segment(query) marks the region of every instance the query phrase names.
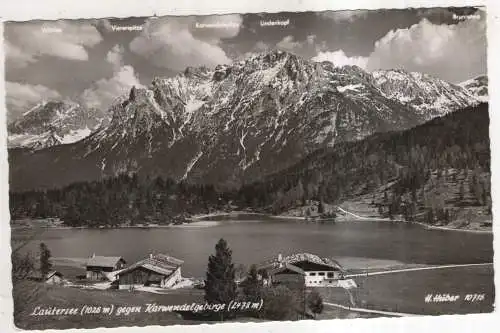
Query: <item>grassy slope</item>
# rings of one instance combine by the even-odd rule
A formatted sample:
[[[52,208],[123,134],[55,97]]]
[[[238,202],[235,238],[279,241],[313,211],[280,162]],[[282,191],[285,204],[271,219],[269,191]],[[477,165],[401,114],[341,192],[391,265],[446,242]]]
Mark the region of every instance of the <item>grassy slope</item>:
[[[469,267],[421,271],[406,272],[355,278],[358,288],[351,290],[352,299],[347,291],[341,288],[316,288],[326,302],[377,310],[420,314],[425,315],[480,313],[492,312],[494,298],[493,267]],[[60,316],[38,317],[29,315],[37,305],[63,307],[80,307],[84,305],[113,305],[143,306],[147,303],[168,304],[180,304],[203,301],[203,291],[190,289],[173,290],[167,294],[162,295],[143,292],[87,290],[55,286],[39,285],[41,289],[35,305],[31,304],[16,319],[17,326],[24,329],[70,328],[79,327],[91,328],[102,327],[190,324],[198,324],[204,321],[186,320],[174,313],[162,313],[154,314],[142,313],[119,317],[112,315]],[[317,319],[350,318],[366,318],[376,317],[380,315],[356,313],[326,305],[324,311]],[[458,302],[426,303],[424,300],[427,294],[446,294],[462,296]],[[484,294],[486,299],[476,302],[466,302],[463,297],[467,294]],[[260,320],[249,317],[237,317],[234,321],[243,322]],[[24,286],[23,289],[14,289],[14,293],[19,293],[25,290],[31,290],[29,286]]]
[[[150,293],[111,290],[107,291],[97,290],[85,290],[56,286],[41,285],[41,291],[36,303],[27,307],[26,311],[18,316],[15,321],[18,327],[24,329],[66,329],[80,327],[90,328],[128,326],[163,325],[186,324],[197,324],[201,322],[185,320],[175,313],[139,313],[121,316],[99,314],[79,316],[30,316],[34,308],[39,305],[44,307],[55,306],[59,308],[78,307],[85,305],[110,305],[143,306],[147,303],[155,302],[159,304],[183,304],[187,302],[201,302],[203,298],[202,291],[193,291],[179,290],[171,294],[161,295]],[[23,291],[14,289],[14,293]]]
[[[358,306],[372,309],[390,311],[431,315],[450,314],[485,313],[493,311],[494,294],[493,267],[465,267],[460,268],[407,272],[365,277],[355,279],[359,287],[355,294]],[[427,294],[447,294],[462,296],[457,302],[441,303],[425,303],[424,299]],[[480,294],[485,293],[485,300],[476,302],[466,302],[463,297],[467,294]]]

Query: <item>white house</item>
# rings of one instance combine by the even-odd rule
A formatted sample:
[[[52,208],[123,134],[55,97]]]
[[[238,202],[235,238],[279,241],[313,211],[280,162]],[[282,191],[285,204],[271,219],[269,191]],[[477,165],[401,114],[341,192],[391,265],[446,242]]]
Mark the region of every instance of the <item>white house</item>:
[[[277,259],[269,261],[260,267],[260,270],[265,269],[269,274],[269,279],[272,281],[282,280],[284,278],[275,276],[277,274],[284,274],[285,271],[287,275],[297,275],[297,281],[303,281],[306,287],[336,287],[340,286],[339,281],[343,279],[345,271],[339,263],[329,258],[322,258],[316,255],[308,253],[299,253],[284,257],[280,254]]]

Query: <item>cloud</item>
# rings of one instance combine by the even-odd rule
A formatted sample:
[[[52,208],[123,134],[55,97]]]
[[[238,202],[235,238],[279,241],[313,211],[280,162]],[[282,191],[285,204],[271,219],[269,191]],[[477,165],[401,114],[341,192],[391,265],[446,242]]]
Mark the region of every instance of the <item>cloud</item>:
[[[94,83],[81,94],[80,98],[88,108],[97,108],[101,110],[107,110],[117,98],[127,93],[133,86],[138,87],[143,87],[133,67],[129,65],[124,65],[123,55],[124,49],[121,45],[117,44],[106,54],[106,60],[113,66],[113,74],[111,78],[102,78]]]
[[[61,96],[58,92],[43,85],[37,85],[25,84],[14,82],[6,82],[6,101],[8,113],[7,116],[9,122],[10,122],[18,118],[25,112],[38,103],[44,100],[52,100],[61,98]]]
[[[307,44],[312,45],[314,45],[316,40],[316,35],[310,35],[306,37],[306,40]]]
[[[147,59],[157,66],[180,71],[189,66],[200,66],[204,65],[212,67],[218,64],[226,64],[232,62],[220,45],[221,39],[233,37],[238,34],[242,18],[238,15],[225,15],[196,19],[191,17],[187,18],[150,19],[146,23],[141,34],[132,40],[129,46],[131,51]]]
[[[108,52],[106,56],[106,60],[114,67],[112,68],[119,69],[122,65],[123,67],[123,57],[124,49],[122,45],[117,44]]]
[[[240,53],[236,53],[236,60],[239,61],[244,60],[262,53],[265,53],[272,49],[272,47],[264,42],[262,41],[257,41],[249,51],[242,54]]]
[[[33,55],[31,55],[7,41],[5,41],[6,63],[6,68],[23,68],[27,66],[31,63],[35,62]]]
[[[88,60],[88,55],[86,47],[91,47],[101,42],[102,38],[100,34],[94,26],[87,24],[59,21],[46,23],[35,22],[31,23],[23,22],[22,24],[10,23],[6,24],[5,29],[5,36],[8,44],[7,55],[7,63],[17,68],[26,66],[34,62],[42,55],[52,56],[66,59],[83,61]]]
[[[364,57],[356,56],[351,57],[347,56],[343,50],[339,50],[332,52],[329,51],[323,52],[320,51],[317,56],[313,57],[312,60],[318,62],[328,61],[332,62],[335,66],[340,67],[347,65],[355,65],[361,68],[365,69],[369,58]]]
[[[80,97],[88,108],[96,108],[102,110],[107,110],[117,98],[127,93],[133,86],[138,87],[142,87],[133,67],[128,65],[120,67],[111,78],[104,78],[97,81],[90,87],[85,90]]]
[[[351,23],[359,19],[363,19],[367,17],[369,11],[365,10],[346,10],[344,11],[328,11],[319,13],[320,16],[326,18],[333,20],[338,23]]]
[[[254,49],[254,50],[262,52],[270,49],[269,45],[268,45],[262,41],[259,41],[255,44]]]
[[[310,35],[306,36],[303,40],[297,40],[291,35],[287,35],[289,36],[284,37],[281,41],[276,44],[276,49],[277,49],[293,53],[299,56],[306,58],[311,58],[317,51],[318,46],[316,43],[316,35]]]
[[[367,66],[368,70],[400,68],[410,71],[416,71],[431,74],[451,82],[459,82],[466,79],[486,72],[486,28],[485,19],[468,19],[452,25],[443,24],[439,25],[431,23],[428,19],[423,19],[417,24],[405,29],[392,30],[375,43],[374,51],[370,54]]]
[[[284,37],[281,41],[276,44],[276,47],[279,49],[286,51],[293,51],[301,47],[302,45],[302,43],[295,41],[293,36],[289,35],[289,36]]]

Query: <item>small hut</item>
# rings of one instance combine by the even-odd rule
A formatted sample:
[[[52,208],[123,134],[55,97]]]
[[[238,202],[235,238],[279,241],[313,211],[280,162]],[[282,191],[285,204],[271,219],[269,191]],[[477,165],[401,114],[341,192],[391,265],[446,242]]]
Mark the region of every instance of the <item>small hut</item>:
[[[86,264],[86,278],[91,281],[114,280],[115,275],[113,272],[123,269],[126,263],[126,262],[122,257],[112,256],[96,256],[94,253],[88,260]]]

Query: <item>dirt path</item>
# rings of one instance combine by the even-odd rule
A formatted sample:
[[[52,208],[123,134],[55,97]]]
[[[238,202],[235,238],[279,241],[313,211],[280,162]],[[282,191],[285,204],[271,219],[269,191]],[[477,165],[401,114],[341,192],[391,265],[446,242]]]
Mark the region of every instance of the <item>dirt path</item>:
[[[396,312],[382,311],[378,310],[374,310],[363,308],[352,307],[334,303],[324,302],[323,304],[351,311],[357,312],[370,313],[383,315],[390,316],[405,317],[416,316],[420,316],[422,315],[405,313]]]
[[[359,277],[363,277],[377,275],[392,274],[396,273],[413,271],[432,270],[439,269],[458,268],[465,267],[482,266],[493,265],[493,263],[478,263],[476,264],[463,264],[449,265],[445,265],[426,267],[409,268],[403,269],[392,270],[388,270],[373,272],[362,273],[352,274],[345,275],[345,278]]]
[[[338,210],[342,211],[344,213],[352,216],[358,219],[362,220],[381,221],[385,221],[389,222],[396,221],[404,221],[402,220],[397,220],[395,219],[393,220],[385,218],[367,217],[361,216],[354,213],[348,211],[344,209],[339,206],[337,206]]]
[[[432,230],[456,231],[464,232],[477,233],[493,233],[493,230],[484,230],[466,229],[462,229],[450,227],[440,226],[434,226],[430,225],[420,222],[409,222],[404,220],[398,219],[393,219],[393,220],[386,218],[367,217],[356,214],[348,211],[344,209],[337,205],[337,209],[348,215],[350,215],[360,220],[380,221],[393,222],[404,222],[419,225],[427,229]],[[420,213],[414,216],[420,216],[426,213]]]

